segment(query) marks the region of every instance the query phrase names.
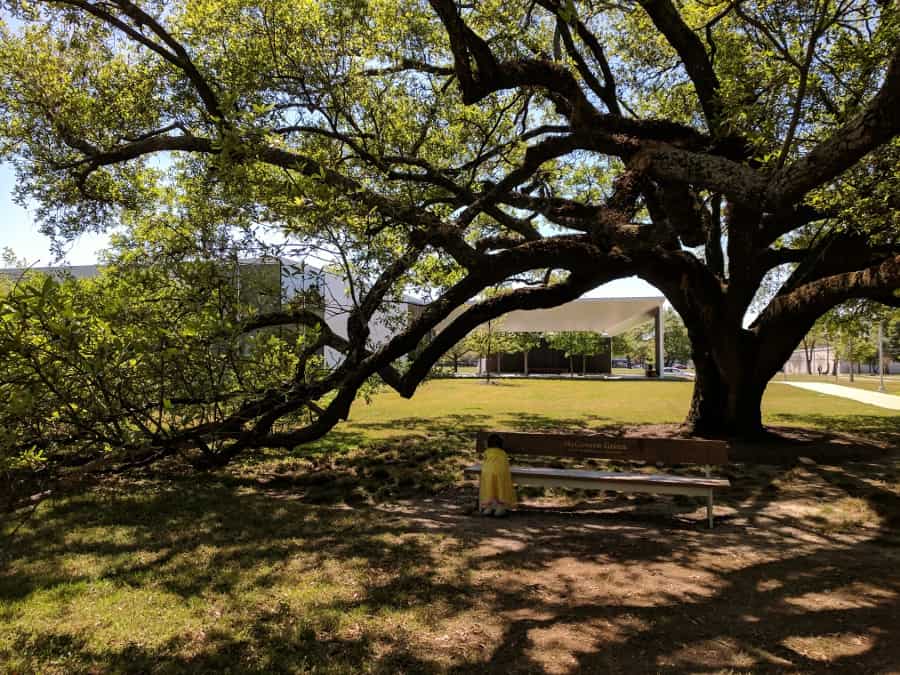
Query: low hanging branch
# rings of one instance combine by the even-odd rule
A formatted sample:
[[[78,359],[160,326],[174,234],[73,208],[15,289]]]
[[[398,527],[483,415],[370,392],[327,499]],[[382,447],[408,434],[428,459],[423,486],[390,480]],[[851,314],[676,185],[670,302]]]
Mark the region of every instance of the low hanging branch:
[[[760,399],[766,383],[818,316],[846,299],[870,298],[894,305],[900,282],[895,145],[900,128],[900,52],[895,5],[839,6],[809,27],[772,32],[762,10],[740,2],[716,9],[664,0],[633,3],[535,2],[511,23],[513,8],[439,0],[411,8],[405,22],[360,5],[352,16],[325,1],[314,19],[277,0],[271,15],[290,17],[279,24],[236,8],[172,7],[163,12],[131,1],[48,0],[9,10],[22,26],[37,22],[46,30],[6,33],[0,54],[7,77],[0,84],[3,148],[14,148],[21,196],[35,201],[44,230],[64,237],[127,220],[127,241],[119,250],[126,272],[100,283],[93,295],[66,284],[9,296],[1,387],[35,396],[6,397],[0,415],[13,431],[4,451],[20,472],[29,460],[61,472],[66,461],[99,470],[138,465],[177,453],[204,465],[221,465],[251,447],[301,444],[320,437],[346,416],[355,397],[375,379],[410,397],[442,353],[480,324],[509,310],[557,306],[608,280],[636,275],[659,287],[686,323],[698,376],[687,425],[697,433],[731,436],[761,432]],[[253,312],[223,277],[192,294],[191,264],[237,252],[261,228],[341,265],[348,298],[324,298],[325,308],[297,304]],[[413,289],[432,298],[415,317],[396,317],[389,338],[373,339],[391,304]],[[755,321],[745,328],[746,310],[772,270],[788,270]],[[149,301],[146,276],[170,312]],[[176,260],[158,277],[147,271],[161,260]],[[478,302],[483,290],[500,286],[509,292]],[[768,49],[782,57],[760,65],[753,60]],[[340,353],[340,362],[326,367],[321,352]]]

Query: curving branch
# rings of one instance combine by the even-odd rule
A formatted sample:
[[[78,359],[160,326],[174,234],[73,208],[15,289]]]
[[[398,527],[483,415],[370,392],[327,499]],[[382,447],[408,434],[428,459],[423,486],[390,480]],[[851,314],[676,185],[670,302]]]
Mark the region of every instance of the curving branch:
[[[685,22],[671,0],[639,0],[639,3],[679,56],[693,84],[709,128],[714,135],[718,135],[721,124],[721,102],[718,95],[720,84],[701,39]]]
[[[887,67],[885,78],[879,90],[863,110],[808,153],[776,173],[767,189],[765,201],[779,207],[789,206],[801,200],[807,193],[839,175],[854,165],[864,156],[887,142],[900,133],[900,116],[897,112],[900,108],[900,45],[894,51]]]
[[[91,2],[87,0],[42,0],[47,4],[70,6],[81,10],[97,18],[118,30],[137,43],[149,49],[183,72],[195,89],[210,116],[221,123],[225,123],[225,113],[211,84],[201,73],[190,57],[185,47],[168,32],[156,19],[129,0],[112,0],[112,2]],[[150,39],[143,31],[144,26],[163,43]],[[131,23],[114,14],[113,8],[117,8]]]
[[[855,298],[869,298],[896,306],[900,305],[900,298],[896,295],[900,287],[900,254],[895,254],[879,263],[866,268],[823,277],[798,286],[776,297],[757,318],[750,327],[760,332],[778,328],[780,323],[778,319],[786,314],[790,314],[795,318],[806,315],[816,318],[829,309],[847,300]]]

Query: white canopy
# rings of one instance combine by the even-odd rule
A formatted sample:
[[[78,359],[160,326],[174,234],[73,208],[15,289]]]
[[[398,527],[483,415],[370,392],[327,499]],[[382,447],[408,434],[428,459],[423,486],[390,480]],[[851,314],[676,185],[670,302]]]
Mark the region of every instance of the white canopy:
[[[498,330],[513,332],[544,332],[591,331],[612,336],[620,334],[634,326],[655,317],[664,304],[664,297],[644,297],[642,298],[581,298],[553,308],[529,310],[517,310],[509,313],[494,321],[494,327]],[[468,307],[463,306],[456,309],[449,317],[436,327],[438,333]]]

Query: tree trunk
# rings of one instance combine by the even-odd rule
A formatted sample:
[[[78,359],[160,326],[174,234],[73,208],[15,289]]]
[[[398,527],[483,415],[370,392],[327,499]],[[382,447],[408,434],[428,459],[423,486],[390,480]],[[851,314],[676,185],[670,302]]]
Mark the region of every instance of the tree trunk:
[[[761,400],[765,387],[747,377],[753,372],[738,373],[739,378],[747,381],[745,386],[733,386],[731,377],[723,378],[714,364],[698,365],[695,358],[696,371],[695,386],[690,410],[687,419],[687,425],[693,433],[705,436],[729,436],[752,437],[760,435],[763,430],[761,415]]]
[[[716,336],[716,347],[708,346],[705,335],[692,334],[692,356],[695,366],[695,385],[690,409],[685,425],[692,433],[703,436],[752,438],[762,435],[761,400],[768,382],[778,371],[777,366],[773,372],[760,372],[760,362],[775,363],[776,358],[760,359],[760,347],[745,331],[738,329],[733,334],[725,335],[712,332],[705,334]]]
[[[524,353],[524,376],[528,376],[529,372],[528,365],[528,358],[529,350],[525,350]]]

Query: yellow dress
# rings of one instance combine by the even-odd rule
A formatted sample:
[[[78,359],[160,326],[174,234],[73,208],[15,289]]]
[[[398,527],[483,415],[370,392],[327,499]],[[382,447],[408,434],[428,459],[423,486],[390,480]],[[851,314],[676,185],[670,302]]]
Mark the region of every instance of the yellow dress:
[[[481,469],[479,499],[481,509],[501,506],[508,509],[516,507],[516,496],[512,482],[508,457],[502,449],[496,448],[487,448],[485,454]]]

